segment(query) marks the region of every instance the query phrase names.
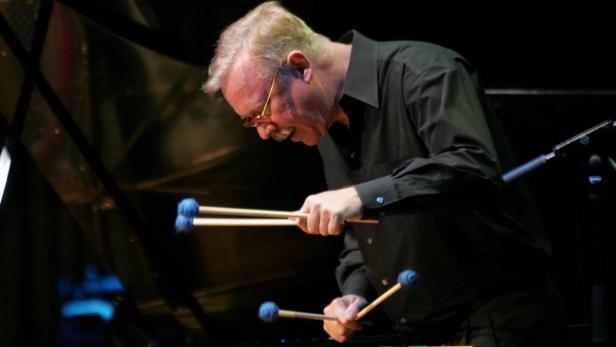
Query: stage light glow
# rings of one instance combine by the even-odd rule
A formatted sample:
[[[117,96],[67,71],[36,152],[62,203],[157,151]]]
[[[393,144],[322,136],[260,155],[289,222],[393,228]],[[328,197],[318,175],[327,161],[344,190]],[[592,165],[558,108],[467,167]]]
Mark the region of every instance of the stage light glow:
[[[11,164],[11,158],[6,146],[5,145],[0,153],[0,204],[2,201],[3,196],[6,186],[7,182]]]
[[[103,321],[109,321],[113,316],[115,308],[110,302],[100,299],[84,299],[82,300],[76,300],[64,303],[62,306],[62,315],[66,318],[72,318],[89,315],[99,316]]]

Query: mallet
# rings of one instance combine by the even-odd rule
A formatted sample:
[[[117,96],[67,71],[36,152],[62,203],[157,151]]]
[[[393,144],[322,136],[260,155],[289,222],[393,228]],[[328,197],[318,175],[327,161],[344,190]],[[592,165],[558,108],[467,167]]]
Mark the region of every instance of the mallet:
[[[273,301],[268,301],[261,304],[258,313],[259,318],[263,321],[269,323],[276,321],[279,317],[288,318],[308,319],[315,320],[336,320],[336,317],[320,314],[301,312],[297,311],[281,310]]]
[[[224,226],[228,227],[237,226],[293,226],[298,225],[296,221],[284,219],[253,219],[231,218],[195,218],[178,215],[175,222],[175,228],[178,233],[188,232],[192,230],[194,226],[213,226],[220,227]]]
[[[309,214],[298,212],[271,210],[249,209],[207,206],[200,206],[196,200],[192,198],[185,198],[178,205],[178,214],[188,217],[195,217],[199,214],[209,214],[224,215],[248,217],[284,218],[296,217],[301,218],[307,218]],[[345,222],[367,224],[379,224],[378,220],[367,219],[349,218]]]
[[[412,270],[408,269],[401,272],[398,277],[398,283],[392,287],[376,299],[371,303],[362,309],[357,315],[357,319],[360,319],[373,309],[378,305],[390,297],[402,288],[402,286],[406,286],[414,284],[417,280],[417,273]]]

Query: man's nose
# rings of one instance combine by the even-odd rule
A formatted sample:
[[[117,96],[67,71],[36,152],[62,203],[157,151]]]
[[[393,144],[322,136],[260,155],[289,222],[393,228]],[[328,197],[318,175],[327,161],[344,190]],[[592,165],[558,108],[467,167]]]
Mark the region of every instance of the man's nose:
[[[259,135],[262,140],[267,140],[271,137],[271,133],[275,130],[275,126],[272,124],[265,124],[263,125],[257,125],[256,128]]]

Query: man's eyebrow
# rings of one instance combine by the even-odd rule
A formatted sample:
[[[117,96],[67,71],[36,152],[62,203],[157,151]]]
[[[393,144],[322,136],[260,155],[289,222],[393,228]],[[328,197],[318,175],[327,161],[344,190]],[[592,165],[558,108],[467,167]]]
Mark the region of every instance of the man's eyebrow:
[[[261,112],[259,111],[253,110],[249,110],[251,111],[244,115],[237,113],[236,114],[240,120],[243,120],[250,117],[255,117]]]
[[[260,113],[261,112],[253,109],[250,110],[250,111],[245,114],[237,114],[239,118],[243,119],[245,118],[254,116]]]

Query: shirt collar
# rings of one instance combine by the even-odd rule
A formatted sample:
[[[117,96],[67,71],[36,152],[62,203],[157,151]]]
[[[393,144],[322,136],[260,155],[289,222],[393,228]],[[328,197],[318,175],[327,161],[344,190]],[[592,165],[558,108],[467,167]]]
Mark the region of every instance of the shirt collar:
[[[338,41],[342,43],[351,43],[352,46],[350,60],[343,89],[343,96],[349,96],[377,108],[379,107],[377,75],[377,42],[366,37],[354,30],[352,30],[343,35]]]

